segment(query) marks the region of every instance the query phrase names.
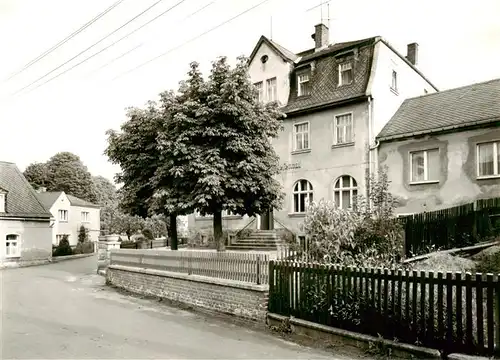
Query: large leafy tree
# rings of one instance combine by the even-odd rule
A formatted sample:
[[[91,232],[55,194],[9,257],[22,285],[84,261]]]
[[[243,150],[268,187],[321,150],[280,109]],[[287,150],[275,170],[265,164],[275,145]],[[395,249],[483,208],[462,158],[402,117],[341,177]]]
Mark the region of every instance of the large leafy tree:
[[[172,93],[163,94],[162,98],[163,108],[174,114],[173,121],[166,121],[158,138],[162,156],[158,172],[162,174],[162,179],[168,179],[165,196],[168,202],[180,202],[183,209],[196,209],[202,214],[213,214],[214,237],[218,250],[223,250],[222,227],[222,210],[229,210],[242,215],[247,214],[251,216],[265,212],[274,207],[280,207],[282,200],[282,193],[279,183],[274,177],[279,171],[278,158],[271,144],[271,139],[277,136],[282,124],[281,119],[285,116],[279,109],[276,103],[262,104],[256,101],[256,90],[250,80],[247,67],[247,59],[241,57],[233,69],[227,64],[227,58],[223,57],[214,62],[208,80],[204,80],[197,63],[192,63],[187,80],[181,83],[178,96],[174,97]]]
[[[124,186],[119,190],[120,202],[120,208],[128,214],[135,215],[145,218],[150,214],[158,213],[169,216],[169,223],[174,225],[169,226],[172,249],[177,250],[176,214],[163,205],[164,198],[158,190],[155,174],[161,160],[157,144],[157,137],[164,123],[163,115],[154,102],[148,102],[146,109],[130,108],[127,113],[128,120],[121,127],[121,132],[108,130],[108,146],[104,152],[112,162],[120,166],[121,172],[117,174],[116,181]]]
[[[111,181],[106,178],[102,176],[94,176],[93,181],[95,186],[97,197],[97,204],[101,206],[100,216],[101,224],[101,231],[108,233],[112,233],[113,221],[117,216],[119,200],[116,187]]]
[[[37,188],[42,187],[46,187],[48,191],[63,191],[66,193],[91,202],[96,204],[98,200],[94,183],[91,174],[78,156],[69,152],[59,152],[52,157],[45,163],[34,163],[29,165],[25,170],[24,174],[33,187]]]

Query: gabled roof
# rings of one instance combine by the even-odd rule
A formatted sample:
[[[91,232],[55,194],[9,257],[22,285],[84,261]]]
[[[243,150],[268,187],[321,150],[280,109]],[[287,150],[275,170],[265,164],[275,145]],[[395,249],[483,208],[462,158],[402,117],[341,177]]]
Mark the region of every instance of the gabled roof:
[[[489,81],[452,89],[405,100],[391,119],[376,137],[381,141],[385,141],[445,131],[462,129],[482,124],[500,123],[500,78]]]
[[[37,194],[38,198],[43,205],[48,209],[50,209],[59,197],[59,196],[65,192],[59,191],[52,192],[42,192]],[[100,206],[89,202],[69,194],[65,194],[69,201],[71,206],[87,207],[96,208],[100,208]]]
[[[45,207],[45,208],[50,209],[59,197],[63,192],[62,191],[58,191],[56,192],[43,192],[37,193],[37,196],[40,201]]]
[[[258,50],[264,42],[279,55],[284,60],[292,63],[298,59],[298,56],[292,52],[280,45],[264,36],[261,36],[259,40],[253,50],[250,56],[248,61],[251,62],[255,56]]]
[[[72,195],[66,194],[72,206],[87,207],[96,208],[100,208],[100,206],[76,197]]]
[[[38,199],[34,190],[22,173],[14,163],[4,162],[0,161],[0,188],[4,189],[7,192],[6,197],[5,213],[0,213],[0,218],[18,217],[25,218],[41,218],[49,220],[51,216],[50,212],[48,211]]]

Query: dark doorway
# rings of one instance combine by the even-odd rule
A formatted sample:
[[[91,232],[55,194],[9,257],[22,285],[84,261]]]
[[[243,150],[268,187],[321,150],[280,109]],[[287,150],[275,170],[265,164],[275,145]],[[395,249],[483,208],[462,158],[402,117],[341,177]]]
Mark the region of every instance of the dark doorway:
[[[273,230],[274,226],[273,211],[269,210],[264,212],[260,215],[260,230]]]

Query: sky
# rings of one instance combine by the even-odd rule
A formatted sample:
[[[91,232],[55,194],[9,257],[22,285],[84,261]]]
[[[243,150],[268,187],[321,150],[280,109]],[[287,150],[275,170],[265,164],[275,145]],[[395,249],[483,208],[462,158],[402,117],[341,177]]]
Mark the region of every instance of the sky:
[[[28,63],[48,50],[117,1],[111,0],[0,0],[0,160],[15,162],[22,170],[32,162],[44,162],[59,151],[69,151],[78,154],[91,173],[112,179],[119,168],[111,164],[103,153],[106,146],[106,129],[118,129],[126,119],[126,107],[143,106],[147,100],[155,100],[161,91],[178,88],[178,83],[185,77],[190,61],[198,61],[203,71],[208,73],[212,61],[219,56],[226,56],[234,63],[237,56],[250,54],[261,35],[266,35],[295,53],[314,46],[311,36],[315,25],[329,17],[330,42],[354,40],[378,35],[383,37],[404,55],[408,43],[419,42],[419,69],[441,90],[500,77],[500,0],[459,1],[453,0],[367,0],[331,1],[329,5],[317,6],[326,0],[268,0],[254,9],[206,34],[199,36],[264,0],[125,0],[82,32],[25,70],[19,72]],[[176,4],[174,8],[151,23],[105,50],[110,45]],[[66,64],[60,66],[113,31],[112,35]],[[151,9],[119,30],[114,31],[157,1]],[[154,57],[158,59],[137,68]]]

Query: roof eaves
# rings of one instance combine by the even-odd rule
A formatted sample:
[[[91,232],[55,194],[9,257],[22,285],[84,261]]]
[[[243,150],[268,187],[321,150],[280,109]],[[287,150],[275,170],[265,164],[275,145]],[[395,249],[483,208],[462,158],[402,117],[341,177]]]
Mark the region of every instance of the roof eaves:
[[[488,118],[462,124],[452,125],[437,128],[418,131],[385,136],[377,136],[376,139],[381,142],[387,142],[395,140],[402,140],[417,136],[432,134],[454,130],[465,130],[472,127],[483,125],[500,121],[500,116],[496,116],[498,117]]]
[[[287,116],[294,116],[315,111],[319,111],[331,107],[343,105],[360,101],[368,99],[367,98],[366,94],[361,94],[359,95],[339,100],[330,100],[326,102],[321,103],[312,105],[305,107],[301,107],[297,109],[289,111],[286,110],[286,106],[281,110],[284,111]]]
[[[392,51],[404,61],[428,83],[433,87],[436,92],[439,92],[439,90],[422,72],[405,57],[400,53],[391,45],[385,39],[382,38],[379,40],[383,43]]]
[[[49,216],[51,216],[51,214],[49,210],[45,207],[38,197],[36,192],[24,175],[16,165],[14,165],[16,171],[21,178],[25,185],[26,186],[28,187],[32,195],[41,207],[41,208],[45,210],[46,214]]]
[[[258,50],[264,41],[268,46],[269,46],[285,61],[292,63],[294,63],[294,59],[291,59],[278,48],[273,41],[270,41],[266,36],[262,35],[257,43],[248,59],[248,63],[252,62]]]

